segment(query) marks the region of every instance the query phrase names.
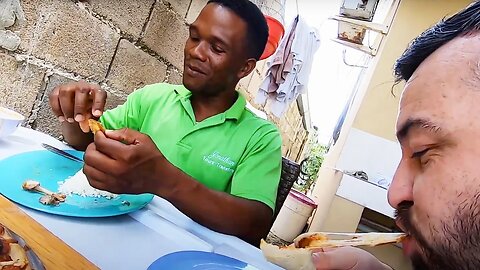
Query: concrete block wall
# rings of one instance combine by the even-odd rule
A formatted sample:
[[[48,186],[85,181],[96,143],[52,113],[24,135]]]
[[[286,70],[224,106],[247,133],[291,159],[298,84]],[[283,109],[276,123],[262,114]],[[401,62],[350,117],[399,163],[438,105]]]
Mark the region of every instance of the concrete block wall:
[[[3,38],[0,34],[0,105],[16,110],[26,117],[25,126],[42,131],[61,139],[59,122],[52,115],[48,101],[48,95],[57,85],[68,82],[82,80],[98,83],[108,92],[107,108],[111,108],[123,103],[129,93],[145,85],[158,82],[181,83],[183,64],[183,47],[188,35],[188,24],[194,21],[208,0],[14,0],[19,2],[26,20],[5,28],[21,40],[16,50],[1,48]],[[293,160],[295,155],[290,153],[293,144],[298,143],[291,137],[298,133],[295,123],[301,122],[302,117],[297,110],[289,121],[270,117],[280,128],[284,142],[284,154]],[[240,82],[239,89],[255,107],[262,110],[266,109],[252,102],[266,71],[266,61],[261,61],[251,75]],[[4,23],[11,12],[19,11],[7,10],[0,14],[0,29]]]
[[[129,93],[145,85],[158,82],[182,83],[183,49],[188,33],[187,17],[196,17],[203,6],[196,5],[191,9],[191,2],[198,4],[199,0],[90,0],[86,1],[64,0],[18,0],[26,19],[6,29],[21,39],[16,50],[7,50],[0,47],[0,105],[16,110],[26,117],[25,126],[44,131],[60,139],[59,123],[52,115],[48,101],[48,94],[59,84],[74,81],[83,80],[98,83],[109,93],[107,107],[111,108],[123,103]],[[11,11],[0,14],[0,23]]]

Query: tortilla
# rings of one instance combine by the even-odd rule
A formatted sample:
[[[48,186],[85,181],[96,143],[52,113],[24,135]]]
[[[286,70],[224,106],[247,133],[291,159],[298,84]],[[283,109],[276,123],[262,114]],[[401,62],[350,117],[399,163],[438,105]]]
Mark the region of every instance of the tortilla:
[[[264,256],[268,261],[273,263],[287,270],[314,270],[316,269],[313,263],[312,258],[312,250],[300,248],[296,248],[295,246],[289,246],[281,247],[267,243],[263,240],[261,240],[260,248]]]
[[[313,232],[311,233],[305,233],[300,235],[294,239],[294,244],[296,248],[318,249],[318,248],[350,246],[375,246],[393,243],[400,243],[404,239],[406,235],[402,233],[344,233],[346,234],[338,233],[329,233]]]
[[[300,235],[294,239],[294,243],[288,246],[278,246],[269,244],[262,240],[260,246],[265,258],[269,261],[288,270],[316,270],[312,260],[312,253],[316,251],[320,251],[324,248],[332,248],[350,246],[374,246],[391,243],[399,243],[405,238],[405,234],[401,233],[328,233],[314,232],[312,233],[305,233]]]

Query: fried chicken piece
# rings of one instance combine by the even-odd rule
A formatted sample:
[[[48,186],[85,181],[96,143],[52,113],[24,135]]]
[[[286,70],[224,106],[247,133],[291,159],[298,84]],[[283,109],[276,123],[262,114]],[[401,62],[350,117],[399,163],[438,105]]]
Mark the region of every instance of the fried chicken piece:
[[[105,129],[101,123],[97,121],[92,119],[88,119],[88,122],[90,129],[92,132],[94,134],[99,131],[100,131],[104,133],[106,129]]]

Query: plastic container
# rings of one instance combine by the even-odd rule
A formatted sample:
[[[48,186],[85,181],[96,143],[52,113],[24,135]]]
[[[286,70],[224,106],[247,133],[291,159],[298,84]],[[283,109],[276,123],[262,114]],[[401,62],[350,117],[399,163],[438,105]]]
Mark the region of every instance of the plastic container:
[[[318,205],[311,199],[305,195],[295,190],[291,190],[274,223],[271,229],[271,231],[274,235],[287,242],[292,242],[295,237],[302,233],[302,231],[313,211]]]
[[[283,25],[276,19],[268,15],[265,15],[269,29],[269,34],[267,43],[264,51],[260,59],[261,60],[265,59],[273,55],[278,47],[280,41],[283,36],[285,31]]]

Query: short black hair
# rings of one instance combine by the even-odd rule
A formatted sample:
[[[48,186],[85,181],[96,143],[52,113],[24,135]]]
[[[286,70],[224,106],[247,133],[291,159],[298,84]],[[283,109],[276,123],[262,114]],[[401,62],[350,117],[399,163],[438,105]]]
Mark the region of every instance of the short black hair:
[[[394,66],[395,82],[398,83],[403,80],[408,81],[414,72],[425,59],[442,46],[457,37],[467,35],[478,32],[480,29],[480,1],[475,1],[463,10],[448,18],[441,21],[424,32],[412,41],[401,57],[397,60]]]
[[[247,25],[246,48],[248,49],[247,56],[259,60],[265,49],[268,40],[269,30],[265,17],[256,5],[248,0],[209,0],[207,4],[214,3],[228,8],[245,21]]]

